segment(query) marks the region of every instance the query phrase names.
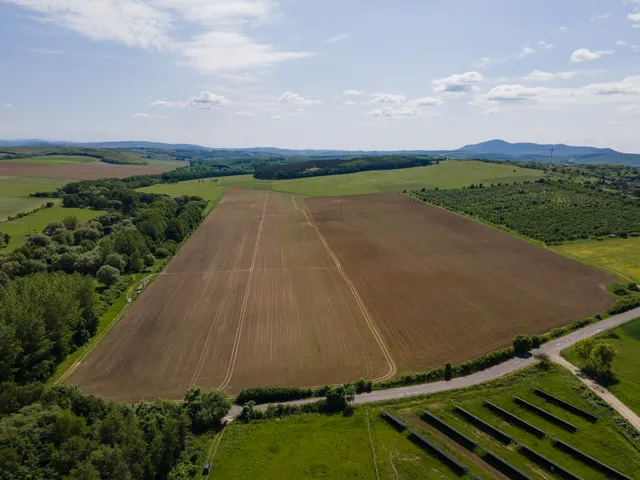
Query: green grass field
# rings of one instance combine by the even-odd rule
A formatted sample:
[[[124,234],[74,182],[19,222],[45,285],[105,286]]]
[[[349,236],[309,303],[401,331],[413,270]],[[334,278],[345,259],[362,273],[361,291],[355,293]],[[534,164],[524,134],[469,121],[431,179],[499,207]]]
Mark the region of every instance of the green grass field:
[[[607,239],[602,241],[592,240],[578,241],[557,246],[552,248],[558,251],[595,267],[608,271],[628,280],[633,280],[640,283],[640,237],[622,239]]]
[[[226,186],[232,188],[242,188],[271,190],[307,196],[330,196],[385,193],[395,193],[423,187],[434,188],[459,188],[475,183],[492,184],[490,183],[536,180],[542,176],[543,172],[504,165],[470,161],[446,161],[436,165],[394,170],[362,172],[351,174],[274,181],[254,179],[252,175],[246,175],[218,178],[216,183],[213,179],[198,180],[182,182],[178,185],[198,185],[199,191],[206,191],[209,186]],[[158,186],[148,188],[160,188]]]
[[[29,194],[41,191],[53,191],[69,182],[69,180],[61,179],[33,178],[27,177],[0,177],[0,222],[5,220],[10,216],[14,216],[19,213],[27,212],[47,203],[51,199],[41,198],[30,198]]]
[[[482,460],[483,450],[491,451],[535,478],[556,478],[519,452],[513,444],[506,446],[469,424],[453,411],[453,404],[459,405],[507,433],[517,441],[537,451],[586,480],[605,478],[602,474],[554,447],[549,438],[540,439],[504,421],[482,405],[483,399],[490,400],[544,430],[551,436],[562,440],[628,475],[640,470],[640,442],[619,427],[617,414],[594,398],[578,379],[562,368],[552,366],[548,372],[532,367],[492,382],[466,389],[439,393],[431,396],[355,408],[352,416],[312,414],[255,422],[249,424],[235,423],[227,427],[212,464],[211,477],[228,479],[333,478],[375,478],[376,465],[380,479],[409,480],[423,478],[460,478],[432,454],[409,440],[407,433],[395,429],[380,416],[380,408],[384,408],[403,418],[413,428],[442,447],[482,478],[493,478],[492,469]],[[421,407],[429,410],[478,442],[480,446],[471,453],[419,418]],[[597,415],[601,420],[592,424],[540,399],[531,390],[538,387]],[[516,405],[510,397],[515,394],[580,427],[580,432],[570,433]],[[375,466],[371,447],[372,443],[375,454]]]
[[[6,250],[10,250],[19,246],[24,242],[29,234],[41,233],[48,223],[52,221],[61,221],[68,216],[76,216],[80,222],[85,222],[104,212],[92,210],[75,208],[65,208],[59,205],[50,208],[46,208],[35,213],[9,222],[4,222],[0,223],[0,232],[9,234],[11,239]]]
[[[620,338],[613,338],[609,335],[605,335],[604,341],[611,344],[615,347],[617,354],[611,366],[615,376],[615,382],[607,386],[611,392],[636,413],[640,415],[640,318],[612,330]],[[580,368],[584,367],[585,361],[577,355],[573,347],[562,352],[563,356],[569,361]]]
[[[167,194],[174,197],[185,195],[192,196],[198,196],[210,202],[205,214],[209,212],[226,192],[226,188],[218,186],[218,183],[213,181],[213,179],[207,179],[203,180],[197,180],[182,182],[171,184],[161,184],[140,188],[139,191],[161,194]]]
[[[84,156],[50,155],[51,156],[44,155],[46,156],[41,156],[6,160],[15,163],[35,164],[42,165],[59,165],[72,164],[91,163],[99,160],[96,158]]]

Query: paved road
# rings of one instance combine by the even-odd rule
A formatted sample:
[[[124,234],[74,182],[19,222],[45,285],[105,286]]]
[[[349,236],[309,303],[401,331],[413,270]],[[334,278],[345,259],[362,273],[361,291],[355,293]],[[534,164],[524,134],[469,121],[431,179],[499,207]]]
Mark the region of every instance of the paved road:
[[[449,381],[443,381],[384,390],[379,390],[356,396],[354,403],[359,404],[405,398],[471,386],[489,381],[503,376],[533,364],[538,360],[531,356],[526,358],[517,357],[498,365],[482,371],[463,377],[456,378]],[[558,356],[561,351],[573,345],[583,339],[591,337],[603,331],[612,329],[630,321],[640,316],[640,307],[624,313],[613,316],[545,344],[540,348],[532,352],[534,354],[545,353],[551,357]],[[298,405],[318,400],[314,398],[283,403],[287,404]],[[233,418],[241,412],[241,407],[234,406],[228,415]],[[267,405],[259,405],[255,407],[265,410]]]
[[[640,418],[628,407],[609,391],[587,376],[579,369],[575,366],[559,355],[554,354],[549,356],[553,361],[561,365],[570,371],[584,383],[589,388],[597,395],[606,402],[640,432]]]

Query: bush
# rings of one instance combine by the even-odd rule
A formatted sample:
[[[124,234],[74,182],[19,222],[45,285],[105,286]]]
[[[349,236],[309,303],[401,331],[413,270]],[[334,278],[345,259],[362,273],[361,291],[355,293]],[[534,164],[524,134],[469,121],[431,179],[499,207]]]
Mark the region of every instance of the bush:
[[[185,404],[188,414],[191,419],[194,431],[202,432],[212,429],[219,429],[222,425],[222,420],[228,413],[232,405],[223,391],[217,390],[206,392],[202,392],[200,388],[190,388],[185,395]]]
[[[326,411],[333,412],[343,411],[348,408],[350,403],[354,401],[356,393],[355,385],[350,384],[346,384],[333,387],[330,388],[326,395]]]
[[[527,335],[518,335],[513,341],[513,349],[517,355],[523,355],[530,351],[533,345],[533,342],[531,337]]]
[[[619,298],[614,305],[608,312],[613,315],[615,314],[622,313],[640,306],[640,294],[635,293],[633,294],[627,295]]]
[[[445,365],[444,372],[444,380],[448,381],[452,379],[453,377],[453,368],[451,363],[449,362],[448,361]]]
[[[354,385],[356,389],[356,393],[360,394],[361,393],[366,393],[371,392],[372,388],[372,383],[370,380],[368,381],[363,378],[360,378]],[[326,393],[325,394],[321,396],[326,396]]]
[[[97,280],[105,285],[110,286],[116,284],[120,281],[120,272],[115,268],[111,266],[107,265],[103,265],[98,271],[96,276]]]
[[[244,389],[236,396],[235,403],[238,405],[244,405],[251,401],[259,404],[290,401],[313,397],[315,393],[313,389],[307,389],[295,387],[251,387],[253,388]]]

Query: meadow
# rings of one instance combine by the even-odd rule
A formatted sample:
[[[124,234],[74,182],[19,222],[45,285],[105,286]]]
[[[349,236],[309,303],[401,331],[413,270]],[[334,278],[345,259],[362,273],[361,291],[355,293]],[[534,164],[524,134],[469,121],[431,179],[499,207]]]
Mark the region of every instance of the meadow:
[[[203,180],[197,180],[175,183],[159,184],[138,189],[138,191],[159,194],[166,194],[175,197],[186,195],[187,196],[198,196],[210,202],[205,212],[206,214],[213,208],[226,192],[227,188],[219,186],[219,182],[214,182],[218,179],[207,179]]]
[[[8,250],[18,247],[25,242],[29,234],[40,234],[49,222],[56,221],[61,221],[68,216],[76,216],[81,223],[89,220],[104,212],[94,210],[75,208],[65,208],[59,205],[49,208],[45,208],[30,215],[7,222],[0,223],[0,232],[9,234],[11,239],[8,245]]]
[[[553,249],[587,264],[591,265],[614,274],[629,281],[640,282],[640,237],[625,238],[627,239],[619,238],[602,240],[604,241],[592,240],[578,241],[553,247]]]
[[[283,180],[258,180],[249,175],[220,178],[217,184],[230,187],[271,190],[305,196],[333,196],[384,193],[399,193],[424,187],[445,189],[460,188],[473,184],[510,183],[516,181],[535,180],[542,177],[542,171],[497,164],[469,161],[443,161],[436,165],[393,170],[369,171],[350,174]]]
[[[601,336],[602,340],[613,345],[617,353],[612,365],[612,370],[614,374],[614,381],[607,385],[608,389],[626,405],[640,415],[640,354],[640,317]],[[574,347],[561,352],[568,361],[581,368],[585,366],[585,360],[578,356]]]
[[[232,423],[224,432],[212,465],[212,478],[244,479],[315,478],[377,478],[404,480],[427,478],[467,478],[458,476],[428,450],[411,441],[406,430],[399,429],[381,417],[381,408],[389,411],[419,433],[436,444],[482,478],[506,478],[485,462],[485,451],[491,451],[533,478],[556,478],[521,452],[515,444],[506,445],[469,423],[453,409],[458,405],[506,433],[516,442],[531,448],[585,480],[605,478],[603,474],[553,446],[550,437],[559,439],[628,475],[640,470],[639,437],[623,425],[616,413],[601,403],[569,371],[551,365],[547,371],[535,366],[495,381],[466,389],[456,390],[408,400],[400,400],[368,406],[355,406],[352,416],[309,414],[247,423]],[[426,409],[479,444],[472,450],[465,449],[430,423],[423,421],[421,409]],[[516,395],[580,427],[578,432],[570,433],[516,405],[511,396]],[[540,388],[598,416],[598,422],[591,423],[541,399],[533,393],[532,388]],[[539,438],[505,421],[482,404],[485,398],[546,432],[548,437]]]
[[[61,179],[34,178],[26,177],[0,177],[0,221],[4,221],[10,216],[30,211],[47,203],[51,199],[29,197],[29,194],[41,191],[53,191],[69,182],[69,180]]]

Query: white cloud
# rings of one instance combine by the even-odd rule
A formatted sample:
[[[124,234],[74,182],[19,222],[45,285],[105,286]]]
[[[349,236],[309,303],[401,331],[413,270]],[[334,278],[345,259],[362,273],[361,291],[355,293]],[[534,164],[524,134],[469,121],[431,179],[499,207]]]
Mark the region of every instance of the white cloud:
[[[634,13],[632,14],[628,14],[628,19],[635,22],[636,21],[640,21],[640,13]]]
[[[6,103],[8,104],[4,104],[3,107],[7,108],[11,108],[12,106],[12,104]]]
[[[277,100],[282,103],[290,103],[298,105],[320,105],[323,103],[319,100],[313,100],[307,99],[295,93],[291,92],[286,92]]]
[[[432,97],[424,97],[413,100],[407,103],[416,106],[425,106],[430,107],[444,105],[444,101],[438,98]]]
[[[379,109],[375,109],[368,112],[368,116],[369,115],[376,118],[388,118],[392,119],[414,117],[420,116],[422,112],[418,108],[409,106],[403,106],[398,108],[392,107],[387,107]]]
[[[297,116],[306,116],[308,115],[306,111],[304,109],[300,108],[290,115]]]
[[[452,93],[463,93],[470,92],[476,89],[478,85],[484,80],[484,77],[479,73],[475,71],[472,71],[461,74],[455,74],[445,78],[435,80],[431,83],[434,85],[434,92],[443,93],[447,92]]]
[[[66,52],[62,50],[51,49],[37,48],[32,48],[31,51],[35,53],[38,53],[44,55],[64,55]]]
[[[270,119],[275,121],[282,120],[284,117],[281,115],[273,115],[275,116],[271,116]]]
[[[406,102],[408,98],[404,95],[396,94],[376,93],[371,94],[372,100],[371,98],[371,103],[394,104],[401,104]]]
[[[48,0],[0,0],[36,12],[42,20],[50,22],[94,40],[116,42],[127,46],[172,53],[184,58],[188,64],[205,73],[267,67],[277,63],[312,56],[309,52],[282,51],[277,46],[255,40],[245,31],[255,25],[263,24],[277,16],[278,2],[274,0]],[[190,30],[202,32],[190,38],[178,38],[178,33]]]
[[[538,42],[538,45],[545,49],[551,49],[555,48],[555,44],[551,44],[541,40],[541,41]]]
[[[323,41],[322,43],[327,44],[338,42],[347,38],[350,37],[350,33],[346,32],[329,38]]]
[[[240,116],[250,117],[254,117],[254,115],[252,112],[246,111],[239,111],[235,113],[235,115]]]
[[[556,74],[542,71],[535,70],[523,77],[524,80],[533,81],[538,81],[543,82],[550,81],[556,79]]]
[[[610,18],[610,14],[608,13],[604,14],[602,14],[596,15],[590,18],[590,21],[593,22],[602,21],[606,20]]]
[[[566,26],[563,26],[559,27],[560,31],[567,31],[567,27]]]
[[[541,87],[525,87],[518,84],[512,85],[500,85],[493,88],[486,94],[484,96],[485,100],[499,102],[517,102],[529,100],[538,96],[548,89]]]
[[[494,115],[500,113],[500,108],[496,107],[492,107],[494,108],[489,108],[483,111],[482,114],[485,115]]]
[[[150,106],[162,106],[172,108],[184,108],[186,107],[204,109],[211,109],[226,105],[227,105],[231,102],[226,97],[209,92],[204,91],[184,102],[161,100],[154,101]]]
[[[134,116],[132,117],[137,118],[143,118],[148,119],[149,117],[150,116],[146,113],[136,113],[132,115]]]
[[[556,72],[547,72],[535,70],[521,78],[527,81],[546,82],[556,80],[569,80],[579,75],[596,74],[605,72],[605,70],[579,70]]]
[[[481,98],[486,103],[534,103],[564,105],[605,103],[628,102],[630,97],[640,97],[640,76],[630,76],[618,82],[591,84],[576,88],[569,88],[525,87],[521,85],[500,85],[493,88]]]
[[[529,47],[524,47],[520,54],[516,55],[518,56],[516,57],[521,59],[533,54],[535,51],[533,48]]]
[[[628,42],[627,41],[619,40],[617,41],[616,42],[616,46],[627,46],[628,44]]]
[[[241,33],[235,32],[213,31],[200,35],[191,41],[179,44],[179,51],[186,59],[188,64],[203,72],[208,73],[246,69],[269,66],[285,61],[306,58],[313,54],[306,52],[295,52],[279,51],[274,45],[258,43]]]
[[[353,90],[346,90],[341,94],[344,96],[359,96],[365,93],[364,92],[364,91],[352,89]]]
[[[356,103],[358,102],[351,101],[345,101],[345,105],[353,106],[358,104]]]
[[[580,63],[597,60],[602,57],[602,53],[598,52],[595,52],[585,48],[575,50],[572,54],[570,58],[570,63]]]

